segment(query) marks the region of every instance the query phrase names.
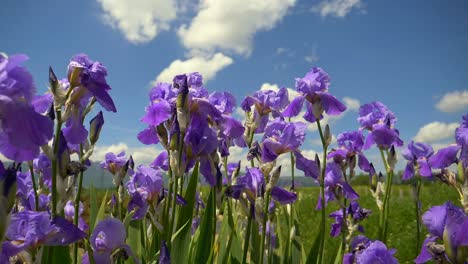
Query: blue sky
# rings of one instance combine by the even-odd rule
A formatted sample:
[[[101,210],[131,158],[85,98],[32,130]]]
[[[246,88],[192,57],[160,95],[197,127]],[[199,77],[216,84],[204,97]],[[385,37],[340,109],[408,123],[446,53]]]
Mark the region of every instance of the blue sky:
[[[301,77],[313,66],[320,66],[329,73],[332,81],[330,92],[342,99],[346,97],[352,107],[341,119],[330,121],[333,134],[357,128],[355,107],[377,99],[383,102],[400,118],[397,125],[405,142],[415,137],[438,146],[453,141],[453,132],[462,115],[468,113],[468,7],[468,0],[399,0],[391,1],[345,0],[312,1],[298,0],[209,0],[200,2],[185,0],[136,1],[114,0],[58,1],[8,0],[0,8],[2,44],[0,51],[10,54],[25,53],[31,58],[25,65],[32,71],[39,93],[47,90],[47,68],[50,64],[59,76],[64,76],[71,55],[82,52],[103,63],[109,70],[108,80],[118,110],[117,114],[105,113],[106,124],[97,156],[107,150],[126,149],[131,152],[141,152],[141,161],[155,153],[137,142],[136,133],[145,126],[138,121],[143,116],[151,83],[159,77],[169,82],[168,76],[180,71],[197,70],[210,77],[205,86],[211,91],[224,90],[232,92],[240,103],[244,96],[258,89],[265,83],[294,88],[294,78]],[[318,134],[311,129],[308,138],[308,149],[320,149],[314,142]]]

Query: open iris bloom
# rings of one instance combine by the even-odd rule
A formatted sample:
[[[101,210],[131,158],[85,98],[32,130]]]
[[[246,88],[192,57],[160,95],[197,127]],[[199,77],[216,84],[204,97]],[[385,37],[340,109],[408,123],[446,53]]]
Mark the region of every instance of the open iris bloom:
[[[22,173],[24,172],[17,172],[17,198],[19,198],[23,207],[27,210],[35,210],[35,196],[30,172]],[[41,193],[42,194],[38,194],[38,210],[42,211],[47,209],[50,198],[49,196]]]
[[[371,103],[360,106],[358,121],[361,126],[361,130],[367,129],[369,132],[367,136],[365,144],[362,148],[366,149],[370,148],[375,143],[379,148],[388,149],[393,145],[402,147],[403,143],[399,136],[399,132],[394,126],[397,120],[396,116],[381,102],[376,101]]]
[[[304,143],[305,137],[305,132],[307,127],[305,123],[301,122],[287,122],[278,118],[269,122],[265,129],[265,132],[261,143],[262,153],[262,158],[261,156],[263,162],[270,162],[276,160],[279,155],[290,152],[294,152],[298,151],[299,147]]]
[[[343,260],[343,264],[371,264],[375,263],[396,264],[398,263],[397,259],[393,256],[397,251],[394,249],[388,249],[385,244],[378,240],[373,241],[362,235],[357,235],[353,240],[351,244],[351,253],[344,254]]]
[[[78,220],[78,228],[84,232],[87,232],[89,227],[82,216],[84,212],[84,206],[82,202],[79,203]],[[73,202],[72,201],[68,201],[65,206],[64,209],[64,215],[67,220],[71,222],[73,222],[75,215],[75,207]]]
[[[278,91],[268,90],[263,90],[257,91],[251,96],[246,96],[241,103],[242,110],[249,114],[249,121],[251,124],[246,126],[251,130],[250,133],[263,133],[265,128],[267,124],[271,113],[274,118],[281,116],[281,113],[289,103],[288,96],[288,92],[287,88],[282,87]],[[252,111],[252,106],[255,108]]]
[[[15,55],[8,57],[0,53],[0,120],[1,124],[0,131],[0,152],[6,157],[14,161],[19,162],[32,160],[38,156],[40,151],[40,146],[47,144],[52,137],[53,133],[53,123],[50,118],[35,111],[31,103],[35,92],[32,76],[21,64],[28,59],[26,55]]]
[[[2,256],[0,256],[3,260],[16,255],[24,250],[33,250],[42,245],[53,246],[64,246],[74,243],[83,238],[87,235],[70,222],[60,217],[56,217],[52,218],[48,212],[39,212],[26,210],[24,211],[12,214],[10,224],[6,233],[7,240],[2,245]]]
[[[403,175],[403,180],[407,180],[411,178],[415,175],[415,168],[417,168],[420,176],[426,177],[430,177],[432,174],[431,169],[428,163],[428,159],[432,156],[434,152],[431,146],[427,144],[418,142],[411,141],[408,145],[407,149],[403,150],[403,157],[408,161]]]
[[[373,172],[369,162],[365,156],[363,152],[364,141],[364,137],[360,131],[350,131],[339,134],[337,138],[338,148],[331,150],[327,157],[329,159],[333,159],[336,163],[341,164],[346,168],[350,168],[351,172],[354,172],[354,167],[356,164],[356,158],[358,166],[361,170],[369,173]]]
[[[345,198],[352,201],[358,199],[359,195],[355,191],[345,180],[343,176],[343,173],[339,165],[333,162],[327,163],[325,178],[325,202],[326,204],[331,201],[336,200],[340,201],[341,196]],[[322,209],[321,196],[320,195],[316,207],[319,211]]]
[[[432,260],[436,261],[450,261],[450,263],[468,263],[468,217],[464,211],[460,208],[455,206],[450,202],[446,202],[444,205],[438,206],[434,206],[427,211],[423,216],[423,221],[429,231],[430,235],[423,243],[419,256],[415,259],[415,263],[425,263]]]
[[[135,263],[140,263],[134,256],[133,252],[125,242],[127,235],[126,229],[122,222],[114,218],[108,218],[99,222],[91,235],[90,240],[91,247],[93,251],[93,256],[95,263],[106,264],[115,263],[115,260],[119,258],[127,259],[132,256]],[[83,258],[83,264],[89,264],[89,254],[86,254]]]
[[[361,207],[357,201],[352,201],[350,205],[346,208],[344,217],[343,214],[343,210],[338,210],[330,214],[329,217],[334,218],[335,220],[331,227],[330,235],[333,237],[337,237],[342,231],[343,221],[346,221],[345,225],[348,229],[347,232],[348,236],[352,236],[353,232],[357,230],[363,233],[364,229],[360,222],[369,217],[372,212],[369,210]]]
[[[322,69],[318,67],[314,67],[302,78],[296,78],[295,88],[299,95],[295,97],[282,113],[284,117],[293,117],[298,115],[302,110],[304,102],[306,100],[306,111],[304,115],[304,119],[312,123],[323,118],[323,111],[329,115],[338,115],[346,110],[346,106],[335,97],[328,92],[328,90],[330,83],[330,79],[327,73]]]

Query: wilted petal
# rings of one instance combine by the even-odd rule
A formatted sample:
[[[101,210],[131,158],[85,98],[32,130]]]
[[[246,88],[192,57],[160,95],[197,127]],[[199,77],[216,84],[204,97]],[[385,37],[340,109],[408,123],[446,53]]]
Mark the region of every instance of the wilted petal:
[[[420,254],[417,257],[414,261],[417,264],[422,264],[430,261],[431,259],[432,261],[432,256],[428,249],[427,244],[430,242],[435,242],[437,238],[437,237],[432,236],[425,239],[421,248]]]

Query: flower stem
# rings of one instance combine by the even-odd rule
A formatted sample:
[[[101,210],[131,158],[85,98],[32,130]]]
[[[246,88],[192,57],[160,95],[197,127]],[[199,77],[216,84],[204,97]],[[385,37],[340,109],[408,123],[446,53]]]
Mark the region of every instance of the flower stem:
[[[420,241],[421,227],[420,220],[421,216],[420,201],[421,181],[421,177],[418,175],[416,175],[417,181],[416,185],[415,204],[416,227],[416,255],[420,254],[419,253],[420,247]]]
[[[29,161],[28,164],[30,172],[32,182],[33,186],[34,195],[35,201],[35,210],[38,211],[39,209],[39,200],[38,195],[36,182],[35,178],[33,165],[32,161]]]
[[[246,263],[247,255],[249,248],[250,237],[252,226],[252,220],[253,214],[252,216],[253,207],[254,206],[250,205],[249,212],[248,220],[245,238],[244,243],[243,253],[242,264],[244,264]]]
[[[321,203],[321,212],[320,235],[320,245],[319,250],[318,263],[322,263],[324,255],[325,235],[325,223],[326,219],[325,204],[325,195],[324,193],[325,189],[325,185],[324,181],[326,169],[327,161],[326,157],[327,151],[328,146],[325,140],[322,129],[319,118],[316,121],[321,140],[323,149],[323,155],[322,162],[323,164],[321,168],[320,181]]]
[[[77,191],[75,198],[74,207],[74,225],[78,227],[79,211],[79,206],[81,193],[83,180],[83,176],[84,172],[80,170]],[[78,264],[78,243],[74,243],[74,264]],[[84,145],[80,144],[80,161],[82,165],[84,164],[84,160],[82,160],[83,154],[83,146]]]
[[[385,195],[384,197],[382,210],[379,221],[379,239],[383,242],[385,243],[386,241],[388,222],[389,206],[391,193],[391,189],[393,180],[393,171],[389,166],[386,159],[384,152],[382,148],[379,148],[379,149],[383,163],[384,164],[387,175],[386,180],[385,191]]]
[[[264,212],[262,226],[262,234],[260,246],[260,262],[258,263],[263,263],[265,252],[265,247],[266,229],[266,225],[268,217],[269,212],[268,209],[270,201],[270,196],[271,190],[267,190],[265,193],[265,197]]]
[[[57,188],[58,166],[58,154],[61,129],[62,124],[61,117],[61,110],[55,110],[55,115],[57,119],[57,123],[55,128],[54,141],[53,149],[52,166],[52,215],[53,217],[57,216],[57,203],[58,199]]]

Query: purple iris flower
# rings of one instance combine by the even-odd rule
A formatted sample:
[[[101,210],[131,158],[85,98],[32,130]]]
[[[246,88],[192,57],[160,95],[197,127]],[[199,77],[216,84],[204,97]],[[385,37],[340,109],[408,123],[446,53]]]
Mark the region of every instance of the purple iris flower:
[[[430,235],[424,242],[422,246],[420,255],[415,260],[416,263],[424,263],[429,261],[433,258],[441,257],[449,260],[454,263],[461,263],[466,262],[468,239],[467,233],[468,231],[468,217],[462,209],[453,205],[452,203],[448,202],[441,206],[435,206],[429,209],[422,217],[424,223],[429,231]],[[445,252],[434,252],[433,247],[430,247],[438,240],[442,240],[445,247]],[[437,255],[441,254],[445,256]]]
[[[171,263],[170,254],[169,250],[168,250],[165,240],[161,241],[160,255],[158,264],[169,264]]]
[[[442,169],[448,167],[452,164],[457,163],[461,161],[464,167],[468,167],[468,115],[464,115],[462,122],[459,127],[455,130],[455,134],[456,144],[440,149],[438,152],[429,159],[429,164],[431,168]],[[456,156],[460,151],[459,157]]]
[[[100,112],[90,121],[90,142],[93,146],[98,140],[100,135],[100,133],[104,124],[104,120],[103,116],[102,111],[98,111]]]
[[[265,180],[263,174],[259,168],[246,168],[246,174],[238,178],[236,184],[232,186],[233,191],[231,196],[236,199],[239,199],[242,193],[245,193],[249,201],[254,204],[257,197],[263,197],[266,188],[265,184]],[[296,202],[297,196],[295,193],[287,191],[279,187],[274,186],[271,191],[271,195],[272,199],[282,204],[290,204]]]
[[[253,119],[256,124],[256,128],[255,133],[263,133],[265,127],[268,121],[269,117],[269,113],[272,113],[273,117],[277,117],[281,116],[282,110],[288,105],[289,101],[288,96],[288,92],[287,88],[282,87],[279,91],[267,90],[263,90],[257,91],[251,96],[245,97],[241,104],[242,109],[246,112],[252,112],[252,106],[255,106]]]
[[[360,235],[354,238],[351,244],[352,253],[348,253],[344,255],[343,260],[343,264],[354,264],[352,263],[363,264],[382,263],[389,264],[397,264],[398,262],[394,255],[397,251],[394,249],[388,249],[385,244],[378,240],[372,241],[364,236]]]
[[[93,251],[93,256],[96,263],[105,264],[109,263],[113,263],[112,256],[117,250],[121,250],[125,252],[125,257],[133,257],[133,259],[136,263],[140,263],[135,257],[131,249],[125,242],[127,236],[125,227],[122,222],[114,218],[108,218],[99,222],[93,231],[91,235],[90,240],[91,247]],[[89,259],[84,257],[83,259],[83,263],[89,263]]]
[[[133,217],[135,219],[139,219],[143,218],[146,214],[148,207],[148,203],[151,204],[157,201],[162,190],[163,186],[162,170],[156,169],[142,165],[140,165],[136,170],[129,180],[126,184],[127,190],[132,200],[129,202],[128,211],[131,211],[136,208],[138,209]]]
[[[304,172],[304,176],[306,177],[310,177],[316,180],[317,181],[320,173],[319,168],[317,161],[313,160],[310,160],[304,157],[300,152],[296,151],[294,153],[296,160],[296,168]]]
[[[50,189],[51,189],[51,184],[52,178],[51,180],[52,170],[52,164],[48,157],[43,153],[41,153],[37,158],[33,160],[33,167],[35,172],[41,174],[43,183]]]
[[[403,180],[407,180],[411,178],[415,175],[415,166],[419,167],[419,174],[424,177],[430,177],[432,174],[431,169],[428,163],[428,159],[432,156],[434,152],[432,147],[429,145],[424,143],[411,141],[403,152],[402,154],[404,158],[408,161],[403,175]]]
[[[26,210],[35,210],[35,198],[32,180],[29,172],[24,173],[22,172],[17,172],[17,197],[20,199],[21,203]],[[39,201],[38,202],[38,210],[46,210],[49,202],[49,196],[43,194],[39,194],[38,197]]]
[[[361,106],[359,110],[359,116],[357,120],[361,125],[361,129],[365,129],[370,130],[363,148],[366,149],[370,148],[373,144],[377,144],[377,146],[388,149],[393,145],[402,147],[403,143],[399,136],[399,131],[393,127],[397,120],[393,112],[392,112],[381,102],[376,101]]]
[[[21,212],[16,213],[11,216],[11,221],[6,234],[7,241],[2,244],[2,254],[7,257],[12,257],[24,250],[27,250],[31,248],[36,248],[41,245],[53,246],[66,245],[76,242],[87,236],[86,234],[77,228],[71,223],[60,217],[51,218],[50,214],[47,212],[39,212],[26,210]]]
[[[307,126],[304,122],[287,122],[278,118],[269,122],[265,129],[265,131],[261,145],[262,147],[262,160],[265,162],[269,162],[273,161],[280,155],[284,153],[297,151],[298,149],[303,143],[305,139],[305,133]]]
[[[75,217],[75,209],[74,202],[69,200],[66,204],[64,208],[64,215],[67,220],[71,222],[73,222],[73,221]],[[79,206],[78,217],[79,215],[78,222],[78,228],[84,232],[88,232],[87,231],[89,227],[85,221],[81,216],[84,212],[84,206],[82,202],[80,200]]]
[[[91,60],[86,54],[78,54],[73,56],[68,66],[68,78],[73,85],[79,86],[78,89],[84,89],[94,96],[99,103],[108,111],[116,112],[116,108],[113,101],[108,92],[112,88],[107,83],[105,78],[107,75],[107,70],[100,62]],[[74,76],[74,75],[78,69],[78,76]],[[77,95],[81,93],[80,91],[76,91]]]
[[[330,83],[330,79],[327,73],[322,69],[318,67],[314,67],[302,78],[296,78],[296,90],[301,94],[293,99],[286,109],[282,112],[284,117],[293,117],[298,115],[301,111],[303,107],[304,101],[307,101],[306,106],[307,110],[304,116],[305,119],[310,122],[314,122],[324,117],[322,116],[323,111],[329,115],[338,115],[346,110],[346,106],[328,92],[328,90]]]
[[[349,200],[355,200],[359,198],[359,196],[349,184],[344,180],[343,173],[339,165],[334,162],[328,162],[327,165],[325,175],[325,203],[335,200],[339,200],[339,198],[343,196]],[[322,209],[321,206],[321,196],[320,196],[316,207],[318,210]]]
[[[15,55],[8,57],[0,55],[0,120],[1,124],[0,133],[0,152],[9,159],[19,162],[31,160],[38,156],[40,146],[48,143],[53,134],[53,122],[47,117],[36,112],[31,104],[32,98],[35,92],[32,76],[21,64],[28,59],[26,55]]]
[[[208,99],[210,103],[216,107],[222,114],[231,114],[236,106],[236,102],[235,98],[231,93],[227,92],[213,92],[213,93],[209,95]]]
[[[343,218],[343,211],[344,210],[340,209],[330,214],[329,217],[334,218],[336,223],[332,223],[330,234],[333,237],[337,237],[342,231],[341,229],[343,225],[343,221],[348,221],[348,218],[353,224],[357,224],[368,217],[371,213],[369,209],[361,208],[357,201],[352,201],[351,203],[345,211],[346,215]],[[363,226],[358,225],[358,229],[360,232],[364,232]]]
[[[358,165],[360,169],[366,172],[371,172],[371,167],[369,162],[365,156],[362,151],[364,144],[364,137],[360,131],[348,131],[350,132],[345,132],[338,135],[337,141],[339,148],[333,150],[328,154],[327,158],[330,159],[332,158],[336,161],[340,163],[342,161],[349,162],[350,158],[357,156],[358,158]]]
[[[158,168],[164,171],[168,171],[169,167],[169,159],[168,152],[166,151],[162,151],[155,159],[150,165],[154,168],[156,169]]]

